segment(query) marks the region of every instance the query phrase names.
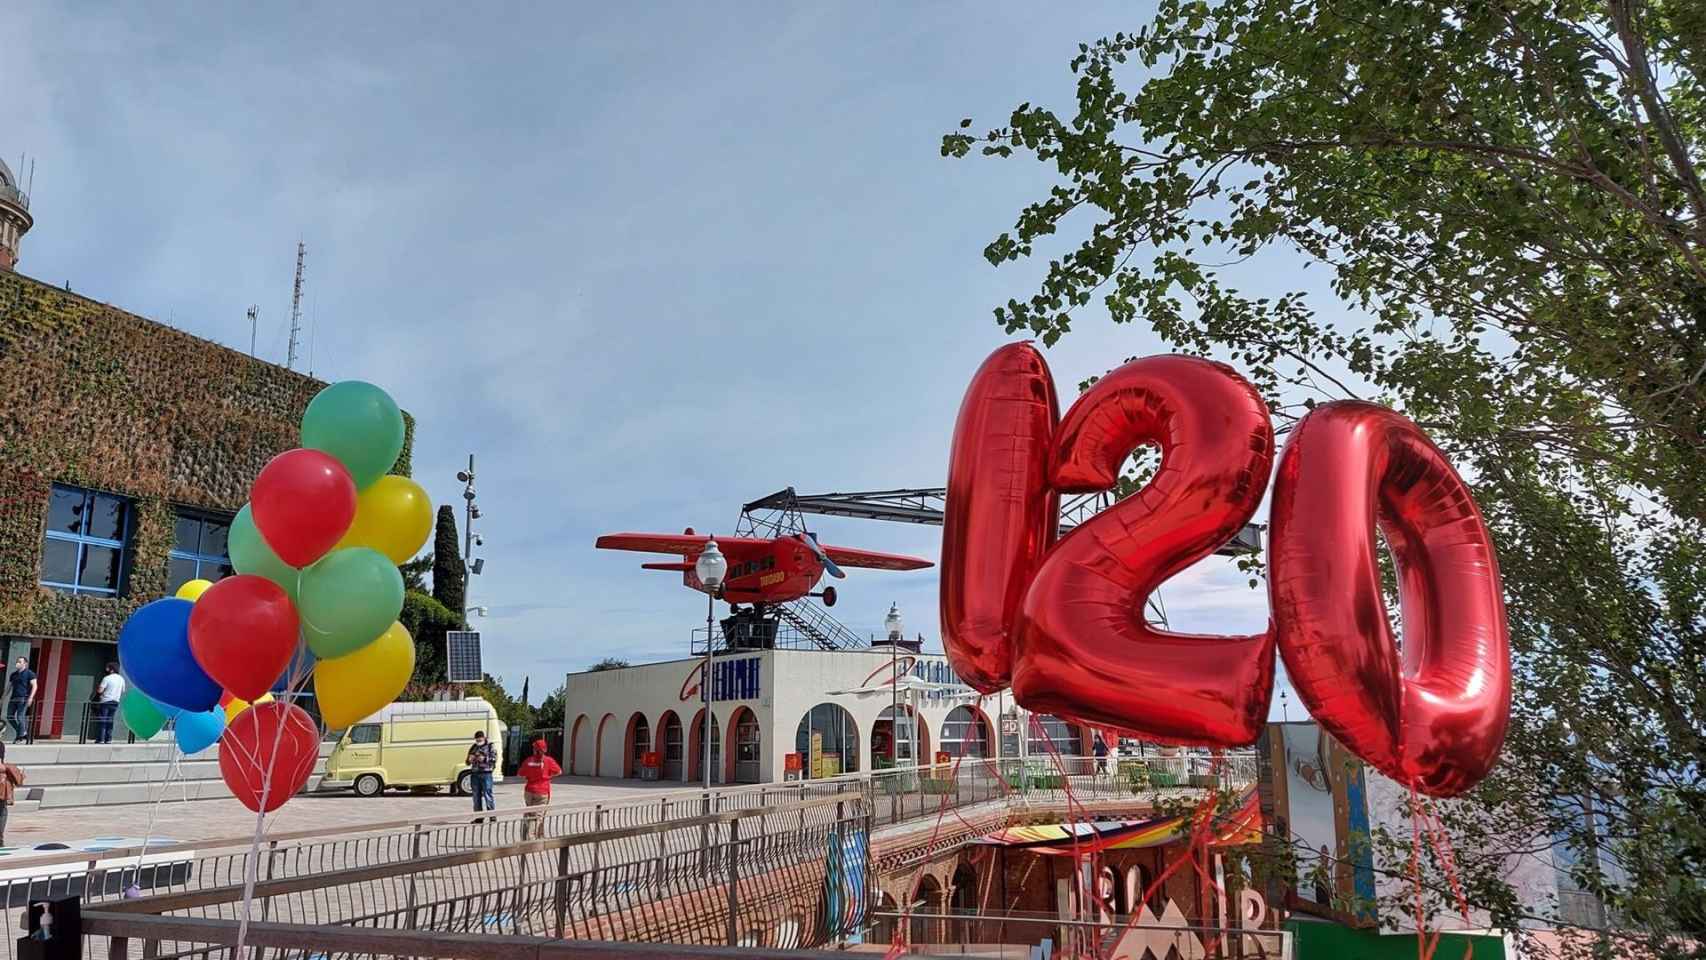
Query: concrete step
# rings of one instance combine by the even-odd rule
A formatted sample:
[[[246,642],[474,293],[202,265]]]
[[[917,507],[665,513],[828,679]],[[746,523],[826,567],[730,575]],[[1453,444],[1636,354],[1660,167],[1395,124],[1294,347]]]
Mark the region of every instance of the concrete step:
[[[40,809],[146,803],[159,799],[161,785],[172,771],[172,758],[177,755],[176,743],[164,738],[146,743],[101,745],[47,742],[8,748],[7,760],[24,769],[27,780],[18,805],[30,804]],[[217,746],[191,758],[180,758],[166,794],[167,799],[215,799],[232,796],[220,776]],[[324,774],[324,762],[335,744],[325,741],[320,747],[320,760],[309,782],[311,788],[317,787]]]

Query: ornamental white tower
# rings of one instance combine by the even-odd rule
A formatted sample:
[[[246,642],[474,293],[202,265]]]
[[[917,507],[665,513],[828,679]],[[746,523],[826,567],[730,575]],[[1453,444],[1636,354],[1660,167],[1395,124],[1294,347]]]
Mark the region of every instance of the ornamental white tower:
[[[13,172],[4,162],[0,160],[0,270],[10,271],[14,268],[19,256],[19,247],[22,236],[33,226],[33,219],[29,211],[29,199]]]

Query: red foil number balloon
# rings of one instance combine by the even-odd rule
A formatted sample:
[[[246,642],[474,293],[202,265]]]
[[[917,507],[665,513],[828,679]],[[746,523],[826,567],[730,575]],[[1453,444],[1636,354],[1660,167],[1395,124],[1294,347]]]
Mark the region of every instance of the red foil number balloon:
[[[945,648],[960,676],[987,694],[1009,681],[1024,706],[1161,742],[1227,746],[1250,744],[1267,718],[1277,644],[1300,695],[1323,727],[1380,770],[1435,797],[1457,794],[1482,778],[1497,758],[1508,714],[1509,656],[1501,589],[1490,537],[1466,486],[1415,425],[1385,408],[1347,403],[1320,406],[1296,426],[1283,454],[1270,521],[1270,586],[1274,623],[1258,636],[1198,636],[1155,629],[1141,615],[1148,597],[1161,583],[1227,542],[1258,509],[1273,463],[1273,435],[1266,408],[1252,386],[1223,364],[1167,355],[1132,361],[1099,381],[1058,421],[1047,363],[1029,343],[999,349],[974,376],[957,422],[949,471],[941,604]],[[1128,455],[1148,442],[1162,448],[1162,465],[1148,485],[1054,543],[1059,494],[1112,490]],[[1401,656],[1386,619],[1376,561],[1377,525],[1393,548],[1406,633]]]
[[[1279,645],[1288,675],[1313,716],[1347,747],[1391,777],[1433,796],[1455,796],[1479,782],[1495,764],[1505,735],[1511,695],[1507,622],[1497,561],[1484,520],[1466,484],[1417,425],[1391,410],[1367,403],[1341,402],[1319,407],[1298,423],[1286,445],[1275,482],[1269,538],[1269,588]],[[1397,574],[1403,632],[1401,650],[1388,623],[1377,561],[1377,527],[1389,545]]]

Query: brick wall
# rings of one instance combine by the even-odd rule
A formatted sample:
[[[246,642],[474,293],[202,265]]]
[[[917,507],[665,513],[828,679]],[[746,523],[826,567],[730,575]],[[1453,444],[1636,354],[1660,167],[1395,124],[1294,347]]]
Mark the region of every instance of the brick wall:
[[[324,383],[118,309],[12,273],[0,272],[0,634],[113,640],[130,611],[163,593],[176,504],[234,513],[257,473],[272,456],[297,445],[301,412]],[[55,481],[131,497],[136,525],[129,545],[127,585],[118,599],[61,595],[38,586],[41,546],[50,490]],[[407,415],[408,435],[395,472],[407,475],[414,425]]]

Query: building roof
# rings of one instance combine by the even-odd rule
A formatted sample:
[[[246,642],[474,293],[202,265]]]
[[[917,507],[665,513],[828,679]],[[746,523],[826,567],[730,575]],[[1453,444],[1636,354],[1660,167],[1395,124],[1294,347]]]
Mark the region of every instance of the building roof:
[[[0,160],[0,200],[8,200],[26,209],[28,208],[28,199],[19,185],[16,176],[3,160]]]

